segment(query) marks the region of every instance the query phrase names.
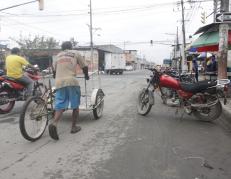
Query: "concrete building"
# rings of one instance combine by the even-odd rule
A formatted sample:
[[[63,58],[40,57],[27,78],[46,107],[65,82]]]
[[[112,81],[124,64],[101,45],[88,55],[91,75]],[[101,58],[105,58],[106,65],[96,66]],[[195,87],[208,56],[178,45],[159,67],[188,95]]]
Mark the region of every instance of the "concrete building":
[[[137,50],[124,50],[124,57],[126,61],[126,65],[128,65],[132,66],[134,70],[137,69]]]

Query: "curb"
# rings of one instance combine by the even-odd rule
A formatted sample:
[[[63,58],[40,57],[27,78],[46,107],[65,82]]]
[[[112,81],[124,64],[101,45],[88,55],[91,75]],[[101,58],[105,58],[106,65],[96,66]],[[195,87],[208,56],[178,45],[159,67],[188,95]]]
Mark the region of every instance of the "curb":
[[[228,130],[231,130],[231,109],[230,104],[224,105],[222,103],[222,110],[223,108],[222,116],[219,120],[219,122],[222,126],[223,127]]]

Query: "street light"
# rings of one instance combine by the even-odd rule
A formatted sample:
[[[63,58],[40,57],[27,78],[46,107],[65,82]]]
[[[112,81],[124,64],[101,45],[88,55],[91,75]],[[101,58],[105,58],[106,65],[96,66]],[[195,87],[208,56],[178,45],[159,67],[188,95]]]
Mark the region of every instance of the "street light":
[[[43,10],[44,8],[44,0],[38,0],[39,4],[39,10]]]
[[[42,10],[44,9],[44,0],[35,0],[31,1],[19,4],[14,5],[4,8],[0,9],[0,11],[2,11],[13,8],[26,5],[26,4],[30,4],[35,2],[39,2],[39,9]]]

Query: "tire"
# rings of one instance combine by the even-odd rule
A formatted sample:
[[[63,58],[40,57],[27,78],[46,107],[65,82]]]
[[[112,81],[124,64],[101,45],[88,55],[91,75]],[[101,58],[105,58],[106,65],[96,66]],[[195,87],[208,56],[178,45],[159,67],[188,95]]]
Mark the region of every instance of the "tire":
[[[94,119],[96,120],[100,118],[102,116],[103,112],[104,105],[104,101],[103,97],[104,99],[104,94],[102,90],[100,88],[97,92],[96,96],[96,100],[95,105],[93,106],[93,111]],[[94,106],[96,105],[99,103],[100,100],[102,102],[95,108]]]
[[[145,116],[146,115],[149,113],[152,107],[152,104],[149,103],[149,91],[144,88],[139,94],[138,97],[138,101],[137,108],[138,114]],[[145,110],[144,108],[145,106]]]
[[[4,89],[0,89],[0,100],[4,103],[0,104],[0,114],[4,114],[8,113],[13,109],[15,104],[15,100],[13,101],[9,101],[5,103],[3,101],[4,99],[7,100],[9,99],[10,92],[9,91]]]
[[[195,117],[202,121],[209,122],[216,120],[221,114],[222,112],[222,106],[219,100],[215,105],[209,108],[205,108],[201,110],[203,111],[199,111],[197,110],[193,112],[193,113]]]
[[[43,134],[45,130],[48,123],[48,114],[47,107],[44,101],[41,97],[37,97],[35,96],[27,99],[23,106],[22,111],[20,115],[19,123],[20,131],[22,135],[25,139],[33,142],[34,141],[38,140]],[[30,122],[28,123],[32,123],[32,128],[27,125],[28,121]],[[36,126],[38,126],[37,129],[36,128],[35,130]]]

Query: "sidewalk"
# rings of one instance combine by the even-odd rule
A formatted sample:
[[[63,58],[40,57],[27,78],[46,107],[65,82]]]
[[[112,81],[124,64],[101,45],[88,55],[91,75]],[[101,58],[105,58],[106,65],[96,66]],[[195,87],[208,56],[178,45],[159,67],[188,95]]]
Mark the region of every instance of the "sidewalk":
[[[225,106],[224,103],[223,99],[220,99],[221,101],[222,106],[223,110],[223,116],[220,121],[221,121],[222,125],[229,130],[231,130],[231,87],[229,87],[229,89],[228,94],[230,95],[228,99],[227,97],[227,103]],[[209,79],[208,76],[204,76],[200,74],[199,77],[199,81],[207,79]]]

